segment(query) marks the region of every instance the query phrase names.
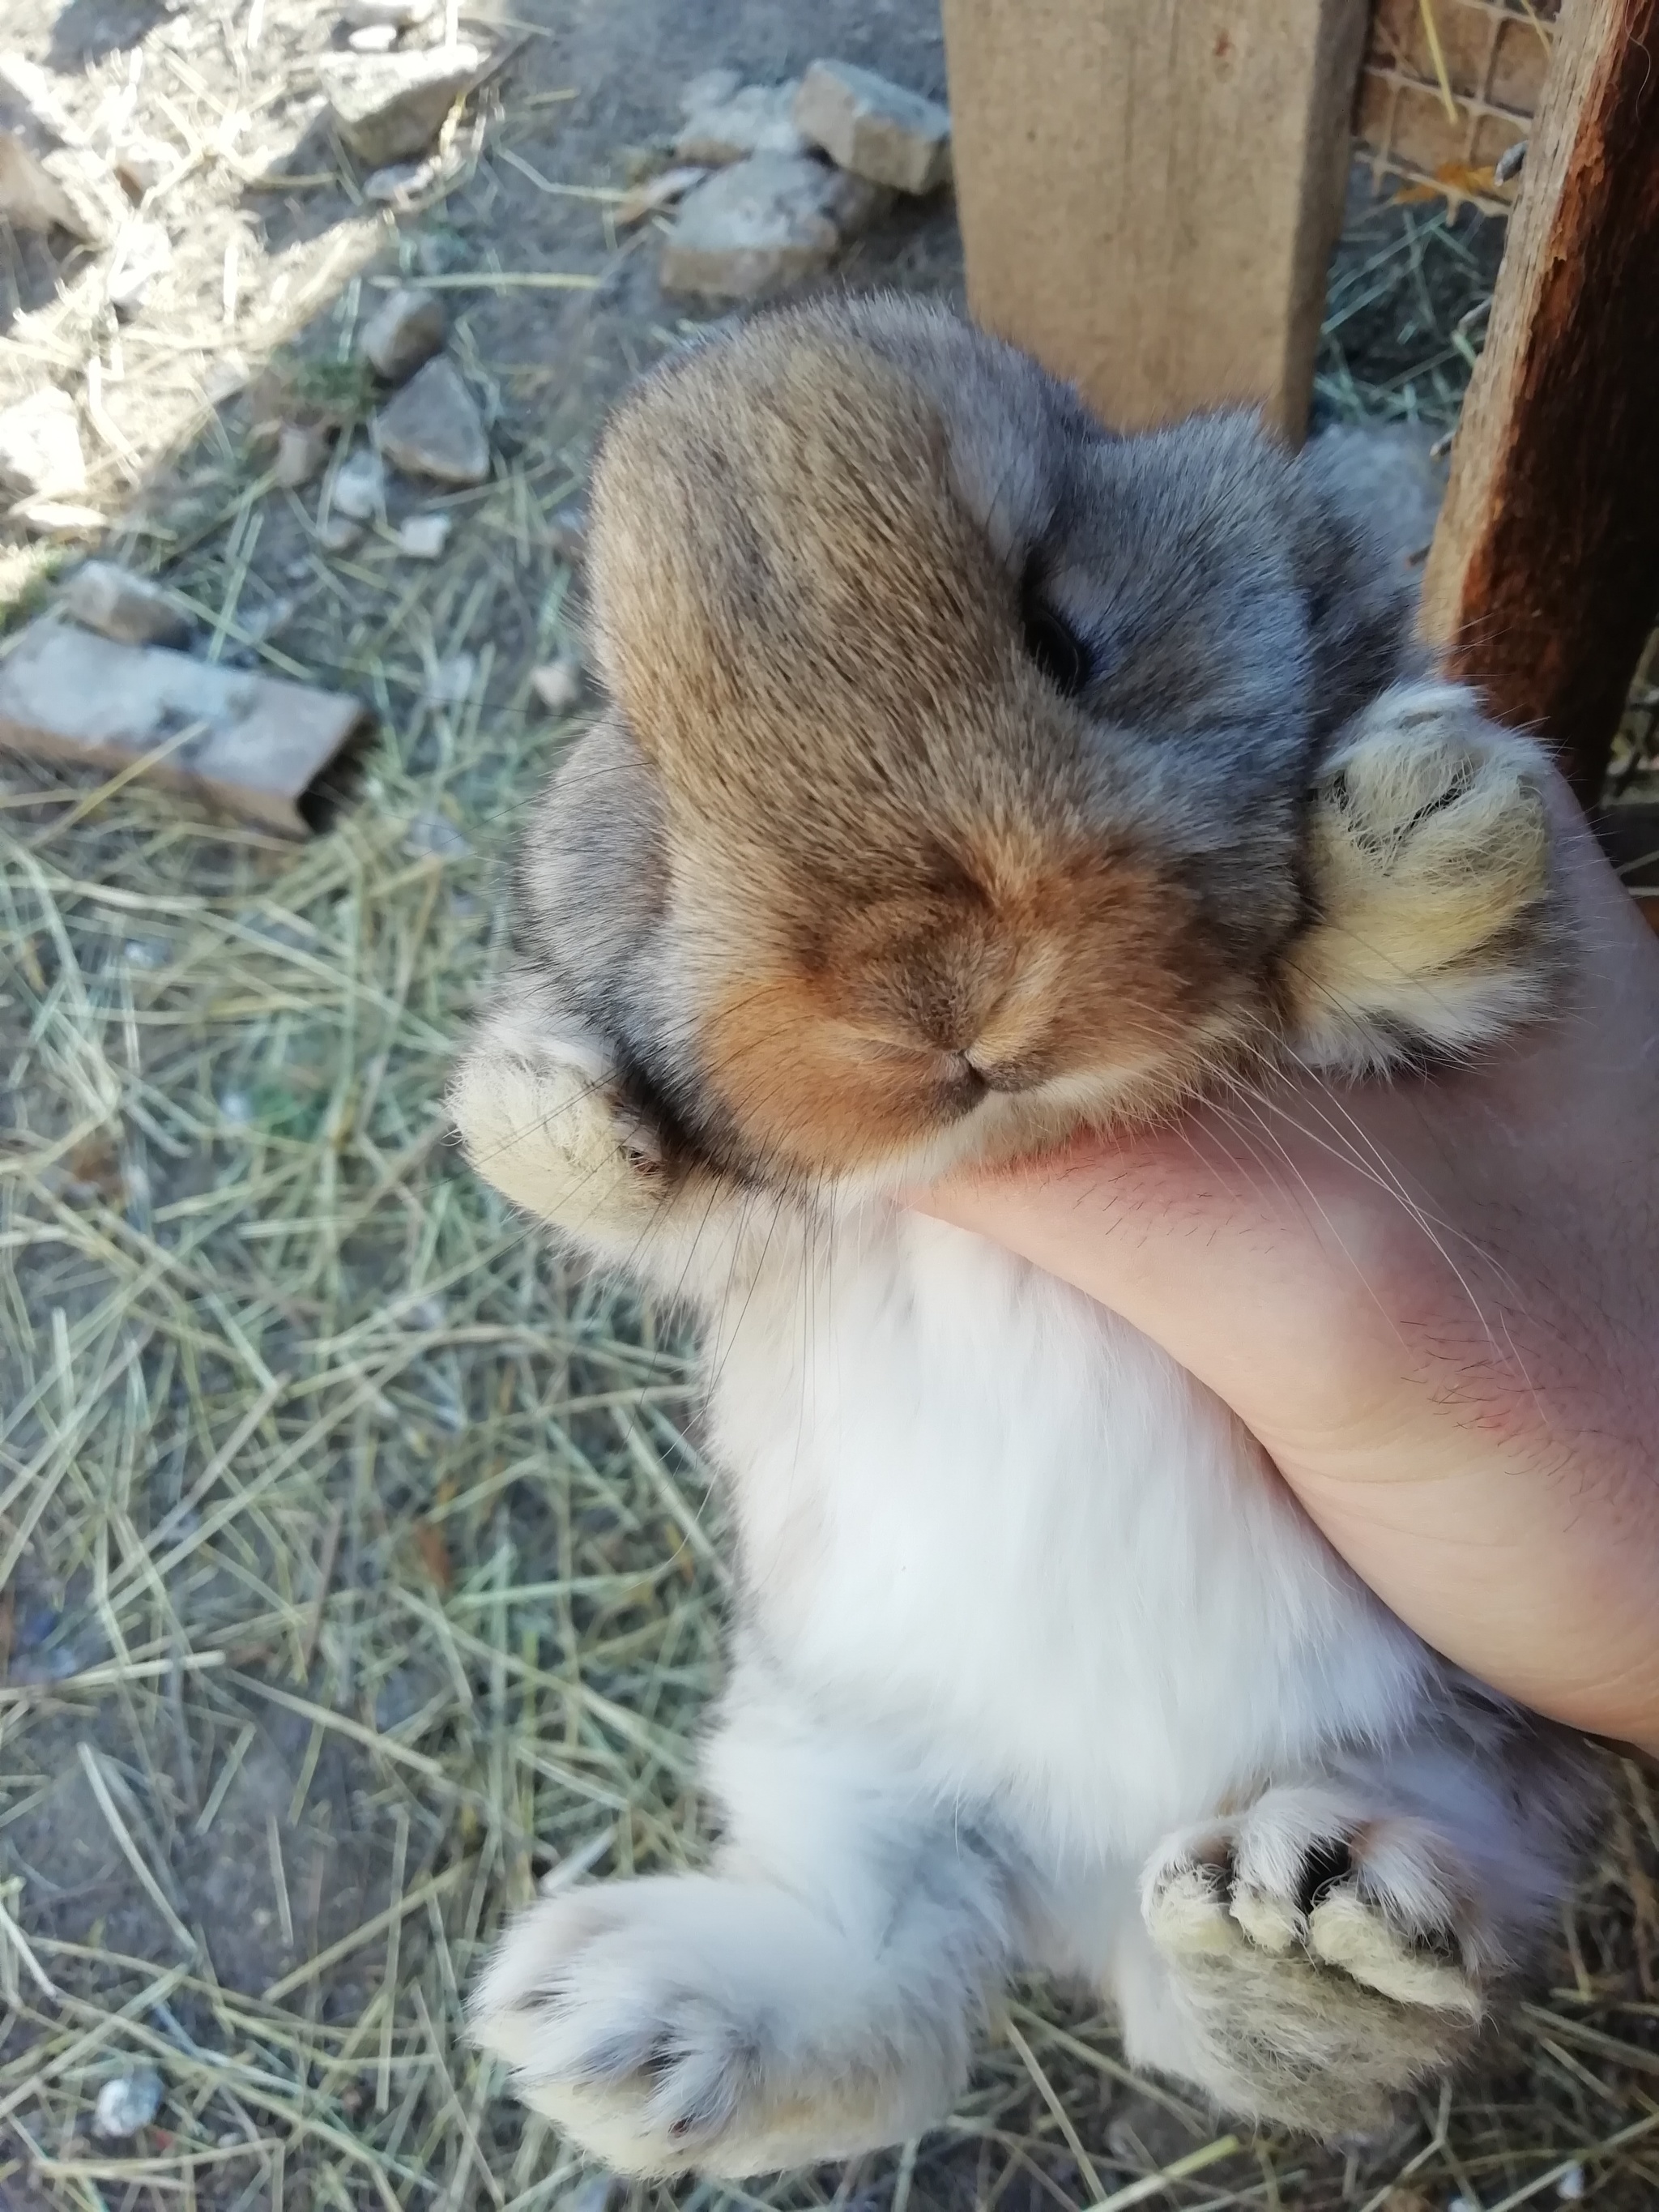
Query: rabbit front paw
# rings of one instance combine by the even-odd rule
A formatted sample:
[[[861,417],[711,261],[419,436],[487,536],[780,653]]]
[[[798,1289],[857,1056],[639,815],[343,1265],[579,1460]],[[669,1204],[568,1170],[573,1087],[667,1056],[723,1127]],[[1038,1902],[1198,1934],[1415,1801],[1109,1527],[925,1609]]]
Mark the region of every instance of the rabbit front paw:
[[[1310,891],[1316,918],[1290,957],[1292,1048],[1314,1065],[1357,1073],[1386,1066],[1419,1054],[1467,1051],[1540,1010],[1547,1001],[1559,954],[1553,914],[1550,840],[1539,749],[1529,740],[1486,721],[1473,692],[1450,683],[1427,681],[1391,688],[1356,719],[1320,773],[1309,831]]]
[[[507,1196],[580,1243],[607,1250],[624,1250],[648,1231],[666,1195],[657,1133],[620,1093],[604,1052],[583,1037],[538,1037],[528,1042],[498,1022],[483,1030],[462,1062],[451,1094],[451,1110],[473,1166]]]
[[[1469,2045],[1486,2009],[1486,1986],[1494,1966],[1455,1849],[1428,1824],[1339,1802],[1325,1790],[1272,1790],[1248,1812],[1172,1838],[1149,1864],[1141,1885],[1144,1922],[1164,1965],[1188,2046],[1182,2068],[1226,2106],[1328,2136],[1377,2123],[1399,2090],[1454,2062]]]
[[[878,1961],[860,1959],[836,1927],[781,1890],[713,1876],[685,1875],[619,1882],[539,1903],[509,1929],[471,2006],[477,2039],[509,2063],[524,2098],[617,2172],[658,2177],[697,2170],[731,2179],[846,2156],[903,2138],[949,2109],[955,2056],[884,2004]]]

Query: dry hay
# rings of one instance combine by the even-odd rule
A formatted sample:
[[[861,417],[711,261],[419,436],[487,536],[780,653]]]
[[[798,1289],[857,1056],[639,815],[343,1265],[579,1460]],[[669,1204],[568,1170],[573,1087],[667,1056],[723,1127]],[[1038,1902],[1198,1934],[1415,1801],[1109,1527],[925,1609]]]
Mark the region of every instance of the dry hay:
[[[1332,268],[1314,385],[1316,415],[1341,422],[1418,422],[1444,434],[1455,425],[1464,390],[1482,343],[1504,235],[1503,222],[1468,208],[1425,207],[1358,189]]]

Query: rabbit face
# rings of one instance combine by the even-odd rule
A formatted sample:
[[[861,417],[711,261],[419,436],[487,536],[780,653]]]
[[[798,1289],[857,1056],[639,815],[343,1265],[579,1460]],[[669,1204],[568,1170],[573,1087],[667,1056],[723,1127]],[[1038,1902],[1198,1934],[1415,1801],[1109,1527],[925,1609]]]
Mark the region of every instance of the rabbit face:
[[[595,1030],[658,1119],[707,1158],[764,1181],[824,1176],[890,1182],[1165,1106],[1273,1031],[1284,958],[1309,917],[1302,881],[1304,797],[1323,739],[1394,671],[1402,621],[1357,534],[1245,417],[1212,417],[1135,441],[1111,438],[1033,363],[929,308],[886,301],[764,318],[659,370],[623,404],[594,471],[591,562],[596,653],[615,707],[550,787],[523,874],[532,958],[524,978]]]

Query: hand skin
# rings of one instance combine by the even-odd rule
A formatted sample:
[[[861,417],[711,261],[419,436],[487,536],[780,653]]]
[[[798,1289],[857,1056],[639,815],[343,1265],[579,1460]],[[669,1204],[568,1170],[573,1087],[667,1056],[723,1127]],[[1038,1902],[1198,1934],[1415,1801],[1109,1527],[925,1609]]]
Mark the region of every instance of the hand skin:
[[[1259,1103],[1202,1110],[1177,1129],[1118,1141],[1093,1136],[1052,1158],[935,1187],[915,1201],[929,1212],[991,1237],[1085,1291],[1154,1339],[1238,1413],[1339,1553],[1424,1639],[1478,1677],[1559,1721],[1659,1753],[1659,945],[1604,861],[1563,787],[1554,793],[1559,867],[1579,945],[1562,1012],[1467,1068],[1367,1086],[1297,1083]]]

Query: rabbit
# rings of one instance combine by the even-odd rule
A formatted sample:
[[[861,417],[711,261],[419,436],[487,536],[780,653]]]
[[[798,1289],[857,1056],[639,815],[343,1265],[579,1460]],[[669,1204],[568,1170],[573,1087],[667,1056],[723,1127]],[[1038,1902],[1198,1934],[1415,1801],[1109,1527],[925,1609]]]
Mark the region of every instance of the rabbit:
[[[947,2117],[1005,1978],[1036,1968],[1108,1993],[1134,2064],[1192,2085],[1221,2111],[1328,2138],[1382,2125],[1401,2093],[1461,2059],[1554,1919],[1595,1791],[1588,1749],[1439,1660],[1338,1560],[1235,1417],[1151,1342],[1066,1285],[902,1200],[931,1177],[1155,1117],[1284,1062],[1349,1078],[1465,1054],[1548,1009],[1568,964],[1536,749],[1436,673],[1410,638],[1410,602],[1317,447],[1291,457],[1237,412],[1118,438],[1030,359],[929,304],[878,297],[770,311],[665,361],[622,400],[594,462],[588,560],[593,651],[609,704],[555,773],[523,846],[515,957],[458,1066],[452,1109],[476,1169],[574,1248],[701,1316],[710,1445],[728,1489],[738,1565],[728,1678],[704,1758],[721,1836],[708,1869],[566,1888],[511,1922],[472,1998],[473,2030],[534,2106],[619,2172],[744,2177],[901,2142]]]

